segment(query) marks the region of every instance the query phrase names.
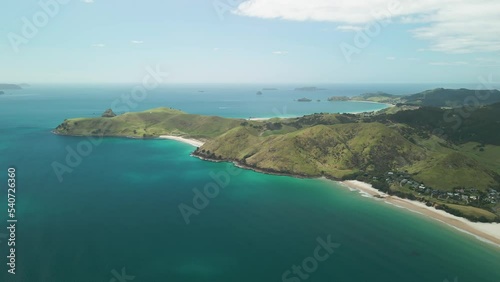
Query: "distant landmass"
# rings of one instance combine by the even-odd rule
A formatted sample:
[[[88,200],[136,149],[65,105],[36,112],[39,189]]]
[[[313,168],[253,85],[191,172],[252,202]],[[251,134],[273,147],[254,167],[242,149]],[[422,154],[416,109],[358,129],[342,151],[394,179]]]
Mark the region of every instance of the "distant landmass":
[[[334,114],[320,113],[294,118],[259,121],[187,114],[174,109],[160,108],[137,113],[128,113],[112,117],[67,119],[54,130],[57,134],[84,136],[113,136],[153,138],[163,135],[173,135],[207,141],[192,154],[206,160],[235,162],[240,166],[263,172],[308,177],[324,177],[337,180],[352,179],[370,183],[376,188],[389,194],[420,201],[453,214],[475,221],[500,222],[500,109],[500,103],[474,107],[452,108],[400,105],[375,113],[347,114]],[[422,97],[419,103],[425,104],[432,102],[439,105],[451,99],[448,91],[438,90],[423,91],[431,94],[415,96],[406,101],[417,101],[416,97]],[[388,96],[384,93],[365,94],[366,99],[381,97],[396,99],[395,95]],[[486,92],[458,90],[457,93],[480,94],[486,95]],[[496,92],[492,91],[483,101],[490,101]],[[460,119],[460,113],[468,114]],[[425,98],[432,97],[430,101]]]
[[[255,94],[257,95],[261,95],[264,94],[260,91],[259,91]]]
[[[329,96],[328,101],[348,101],[352,99],[346,96],[332,96],[334,97],[330,97]]]
[[[2,91],[1,92],[0,90],[0,95],[2,95],[6,93]]]
[[[295,91],[319,91],[326,90],[326,89],[314,87],[301,87],[299,88],[295,88]]]
[[[500,91],[494,89],[492,90],[472,90],[461,88],[463,89],[450,89],[439,88],[410,95],[395,95],[382,92],[371,93],[367,93],[357,96],[349,98],[349,100],[358,101],[368,101],[373,102],[413,106],[447,107],[452,108],[461,107],[467,105],[472,106],[487,105],[500,102]],[[340,99],[344,100],[346,96],[335,97],[329,97],[329,101],[337,101]]]
[[[116,114],[111,110],[113,109],[108,109],[100,116],[106,118],[111,118],[116,116]]]
[[[306,98],[301,98],[296,101],[300,102],[310,102],[313,100]]]
[[[264,88],[261,90],[266,91],[275,91],[279,89],[275,88]]]
[[[22,89],[22,87],[16,84],[0,84],[0,89],[3,90],[17,90]]]

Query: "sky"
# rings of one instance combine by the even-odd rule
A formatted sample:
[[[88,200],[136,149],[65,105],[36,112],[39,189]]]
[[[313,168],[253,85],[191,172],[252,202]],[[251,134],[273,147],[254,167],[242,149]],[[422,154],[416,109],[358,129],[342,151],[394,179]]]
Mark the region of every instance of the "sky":
[[[475,83],[485,76],[500,82],[500,0],[228,0],[140,0],[40,0],[36,1],[2,1],[0,15],[0,83],[132,83],[141,81],[148,67],[169,73],[168,82],[173,83],[434,83]]]

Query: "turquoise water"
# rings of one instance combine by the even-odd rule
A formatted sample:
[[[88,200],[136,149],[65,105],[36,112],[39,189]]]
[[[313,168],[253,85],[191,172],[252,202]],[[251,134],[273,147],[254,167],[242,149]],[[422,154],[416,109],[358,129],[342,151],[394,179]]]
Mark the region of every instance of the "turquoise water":
[[[453,281],[500,281],[500,249],[494,247],[432,220],[360,195],[327,181],[266,175],[235,168],[228,164],[204,162],[189,156],[193,148],[187,145],[168,140],[136,140],[109,138],[92,147],[92,152],[59,181],[52,167],[53,162],[65,163],[66,147],[77,148],[85,138],[64,137],[51,134],[50,130],[67,117],[88,116],[102,112],[115,99],[128,90],[125,86],[46,86],[17,92],[15,96],[0,97],[0,170],[7,172],[9,165],[17,168],[17,264],[15,277],[7,273],[7,242],[0,236],[0,281],[44,281],[55,282],[118,281],[116,274],[124,270],[130,281],[283,281],[281,275],[314,255],[318,238],[339,244],[328,258],[318,264],[305,280],[294,274],[287,276],[292,281]],[[290,115],[326,111],[323,107],[332,106],[331,111],[347,111],[340,105],[316,103],[308,105],[293,103],[295,92],[283,90],[267,100],[247,103],[256,98],[251,87],[229,87],[202,86],[206,92],[197,92],[199,87],[174,87],[157,90],[138,106],[137,110],[161,106],[172,106],[188,112],[241,117],[252,116],[273,116],[272,108],[287,106]],[[213,181],[211,175],[229,175],[229,183],[196,214],[189,217],[190,223],[186,224],[179,209],[180,204],[193,205],[194,189],[201,189]],[[0,199],[0,226],[6,226],[7,208],[6,185],[2,184]],[[374,109],[381,105],[353,103],[353,111]],[[6,173],[0,173],[0,183],[7,183]]]

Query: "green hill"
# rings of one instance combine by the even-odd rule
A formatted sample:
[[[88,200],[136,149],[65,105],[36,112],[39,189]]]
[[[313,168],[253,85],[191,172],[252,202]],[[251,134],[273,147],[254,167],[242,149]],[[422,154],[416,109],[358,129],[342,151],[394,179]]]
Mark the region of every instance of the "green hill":
[[[402,98],[405,96],[389,94],[384,92],[377,92],[375,93],[366,93],[359,96],[356,96],[352,98],[352,100],[365,101],[375,102],[382,103],[388,103],[393,104],[400,103]]]
[[[463,144],[469,142],[476,142],[486,144],[500,145],[500,117],[498,114],[500,111],[500,103],[476,108],[439,109],[441,108],[424,107],[417,110],[401,111],[391,114],[384,114],[375,116],[369,120],[385,123],[402,123],[407,125],[413,129],[413,131],[420,132],[421,135],[438,134],[454,144]]]
[[[215,137],[240,124],[242,120],[228,119],[212,116],[206,116],[187,114],[181,111],[167,108],[158,108],[137,113],[127,113],[113,117],[83,118],[69,119],[65,121],[55,129],[56,133],[64,135],[89,136],[111,136],[134,137],[144,138],[147,137],[157,137],[161,135],[179,135],[196,138],[205,139]]]
[[[451,89],[437,88],[439,89],[429,90],[406,97],[404,103],[414,105],[440,107],[462,107],[466,105],[471,106],[487,105],[500,102],[500,91],[496,90],[481,90],[457,89]]]
[[[498,180],[499,175],[476,160],[458,152],[454,152],[447,154],[437,154],[430,158],[413,166],[409,167],[409,171],[417,181],[431,185],[437,185],[438,189],[450,191],[456,188],[478,188],[484,191],[489,187],[498,187]]]
[[[220,136],[202,146],[197,153],[206,157],[214,153],[217,158],[234,160],[251,167],[273,172],[311,176],[327,176],[338,178],[362,170],[383,172],[387,170],[406,166],[422,159],[425,155],[425,151],[406,140],[398,132],[378,123],[368,124],[358,124],[317,125],[285,134],[270,135],[265,137],[260,136],[258,131],[243,127],[236,128],[226,134]]]

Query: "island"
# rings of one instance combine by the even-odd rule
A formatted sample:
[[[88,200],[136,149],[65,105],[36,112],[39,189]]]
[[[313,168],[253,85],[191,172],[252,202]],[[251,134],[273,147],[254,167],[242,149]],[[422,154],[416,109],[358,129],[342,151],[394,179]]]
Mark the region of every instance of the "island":
[[[264,94],[260,91],[259,91],[255,94],[257,95],[261,95]]]
[[[0,89],[3,90],[21,90],[22,88],[22,87],[16,84],[1,84],[0,82]]]
[[[345,96],[334,96],[330,97],[326,100],[331,101],[349,101],[350,99],[349,97]]]
[[[111,118],[116,116],[116,114],[111,110],[113,109],[108,109],[100,116],[106,118]]]
[[[4,91],[0,91],[0,95],[4,95],[6,93]]]
[[[310,102],[313,100],[306,98],[301,98],[296,101],[300,102]]]
[[[326,89],[315,87],[301,87],[299,88],[295,88],[295,91],[321,91],[326,90]]]
[[[320,113],[289,119],[247,120],[189,114],[172,108],[159,108],[137,113],[127,113],[111,117],[67,119],[53,131],[58,134],[76,136],[116,136],[138,138],[150,138],[169,137],[195,139],[199,146],[192,154],[204,160],[233,162],[239,166],[261,172],[314,178],[319,177],[335,180],[356,180],[371,184],[382,193],[421,202],[427,205],[473,221],[490,222],[500,222],[500,135],[498,113],[500,109],[500,103],[479,106],[468,114],[467,121],[457,130],[455,123],[451,123],[443,117],[456,115],[455,109],[445,109],[438,107],[421,107],[389,113],[383,111],[373,114],[336,114]]]

